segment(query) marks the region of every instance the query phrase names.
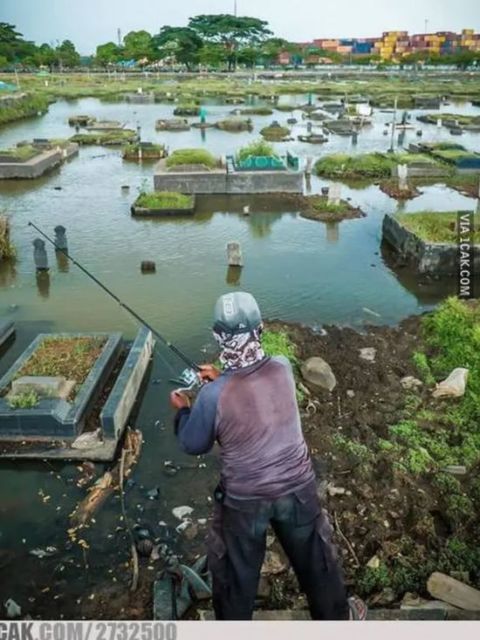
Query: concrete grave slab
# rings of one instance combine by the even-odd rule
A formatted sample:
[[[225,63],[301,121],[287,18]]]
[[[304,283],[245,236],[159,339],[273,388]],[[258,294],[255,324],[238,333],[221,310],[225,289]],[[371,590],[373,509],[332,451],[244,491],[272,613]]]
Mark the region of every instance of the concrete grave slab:
[[[0,380],[0,458],[55,459],[108,461],[114,458],[118,443],[122,435],[147,373],[154,344],[151,332],[142,327],[129,349],[126,358],[117,375],[112,389],[99,415],[97,433],[99,442],[93,442],[91,447],[72,448],[72,444],[81,436],[89,432],[85,428],[90,415],[114,369],[118,364],[121,352],[126,347],[120,333],[64,334],[42,334],[37,337]],[[9,406],[8,399],[1,391],[10,388],[13,379],[44,338],[54,336],[62,337],[105,337],[106,341],[102,350],[85,381],[79,389],[74,400],[70,402],[64,398],[41,397],[35,407],[15,409]],[[58,380],[51,384],[58,390],[60,384]]]

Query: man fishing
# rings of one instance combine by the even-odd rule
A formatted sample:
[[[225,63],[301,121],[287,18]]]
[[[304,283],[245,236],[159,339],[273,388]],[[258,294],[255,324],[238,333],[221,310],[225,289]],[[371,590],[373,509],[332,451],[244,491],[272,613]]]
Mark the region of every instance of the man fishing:
[[[267,357],[262,348],[262,317],[257,303],[251,294],[242,291],[221,296],[215,305],[213,334],[221,349],[220,360],[224,368],[222,373],[212,365],[202,366],[199,376],[209,383],[202,387],[192,407],[187,395],[173,391],[170,401],[176,410],[175,431],[181,448],[188,454],[197,455],[209,452],[217,441],[221,456],[221,480],[214,493],[215,501],[213,523],[208,538],[208,559],[213,581],[213,604],[217,620],[248,620],[252,617],[261,569],[265,554],[267,529],[271,525],[296,574],[302,591],[306,594],[312,620],[365,619],[366,607],[358,598],[347,598],[343,580],[331,536],[332,528],[317,496],[314,471],[302,431],[291,364],[284,356]]]

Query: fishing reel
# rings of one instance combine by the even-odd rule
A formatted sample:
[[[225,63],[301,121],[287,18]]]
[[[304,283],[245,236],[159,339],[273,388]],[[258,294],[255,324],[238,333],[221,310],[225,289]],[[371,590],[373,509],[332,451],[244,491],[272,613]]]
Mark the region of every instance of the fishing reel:
[[[179,386],[176,391],[190,395],[195,395],[199,390],[204,383],[199,377],[197,372],[192,368],[186,368],[178,377],[170,380],[170,382]]]

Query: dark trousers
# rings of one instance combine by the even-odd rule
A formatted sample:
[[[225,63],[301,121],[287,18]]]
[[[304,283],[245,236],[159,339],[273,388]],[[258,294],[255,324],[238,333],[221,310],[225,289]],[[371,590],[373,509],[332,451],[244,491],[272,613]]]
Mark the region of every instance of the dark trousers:
[[[208,556],[213,582],[213,604],[217,620],[251,620],[262,564],[265,556],[267,527],[271,525],[295,572],[301,588],[307,598],[312,620],[339,620],[348,619],[348,607],[345,589],[334,546],[331,539],[332,529],[325,511],[321,509],[314,483],[298,492],[272,500],[240,500],[224,496],[216,499],[213,523],[209,535]]]

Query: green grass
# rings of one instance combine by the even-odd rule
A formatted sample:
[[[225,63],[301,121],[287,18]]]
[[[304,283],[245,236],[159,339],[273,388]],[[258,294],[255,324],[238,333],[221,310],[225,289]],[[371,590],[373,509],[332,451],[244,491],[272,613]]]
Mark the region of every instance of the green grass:
[[[337,177],[346,178],[387,178],[391,177],[392,169],[399,164],[426,163],[436,165],[435,159],[423,154],[400,153],[392,154],[375,152],[375,153],[362,154],[353,156],[346,154],[334,154],[326,156],[318,160],[315,166],[316,175],[333,178]]]
[[[15,258],[16,254],[15,248],[10,240],[10,231],[9,222],[8,218],[4,215],[0,213],[0,260],[9,260]]]
[[[136,139],[137,134],[134,130],[128,129],[123,129],[116,131],[109,131],[102,132],[102,131],[87,133],[82,133],[74,135],[70,139],[71,142],[75,142],[82,145],[105,145],[110,146],[123,145],[128,142],[132,142]]]
[[[166,166],[169,168],[184,165],[204,165],[209,168],[212,169],[216,167],[218,163],[215,157],[207,151],[203,149],[180,149],[175,151],[166,159]]]
[[[270,125],[260,130],[260,134],[267,140],[274,141],[280,141],[289,136],[290,134],[290,129],[286,127],[280,126],[274,126]]]
[[[411,214],[404,213],[395,215],[395,217],[402,226],[423,240],[428,242],[449,243],[456,243],[458,235],[456,230],[457,212],[437,212],[425,211]],[[480,217],[476,214],[474,238],[474,243],[480,243]]]
[[[244,108],[240,110],[241,115],[254,115],[267,116],[273,114],[273,109],[269,107],[261,106],[256,107],[250,107]]]
[[[5,124],[20,119],[35,116],[39,113],[43,113],[48,110],[49,100],[43,95],[39,94],[33,95],[28,93],[25,97],[15,98],[15,94],[12,94],[12,100],[2,100],[0,103],[0,124]]]
[[[19,160],[17,161],[23,162],[27,161],[31,159],[40,153],[39,149],[29,144],[26,144],[15,147],[7,149],[0,149],[0,156],[5,156],[9,157],[14,161]]]
[[[122,150],[123,157],[133,156],[136,158],[140,149],[142,150],[142,157],[163,158],[165,154],[165,145],[161,144],[154,144],[146,146],[143,146],[139,143],[130,143],[125,146]]]
[[[190,209],[193,205],[193,198],[194,197],[175,192],[163,192],[158,191],[150,193],[141,193],[134,204],[139,207],[151,209],[163,209],[167,210]]]
[[[174,109],[173,114],[175,116],[183,116],[181,117],[190,116],[198,116],[200,113],[200,107],[193,103],[188,104],[180,104]]]
[[[273,145],[264,140],[260,139],[252,142],[239,149],[236,156],[237,161],[242,161],[246,159],[251,156],[271,156],[278,157],[278,155],[275,151]]]
[[[245,118],[235,117],[230,117],[215,123],[215,127],[221,130],[232,132],[248,131],[252,129],[252,124],[250,120]]]
[[[297,364],[298,361],[296,353],[296,347],[289,337],[287,333],[283,331],[278,331],[264,330],[262,337],[262,345],[265,352],[268,356],[282,355],[289,359],[292,364]]]
[[[28,392],[8,397],[8,403],[9,407],[13,409],[29,409],[34,407],[39,403],[39,398],[35,391]]]

